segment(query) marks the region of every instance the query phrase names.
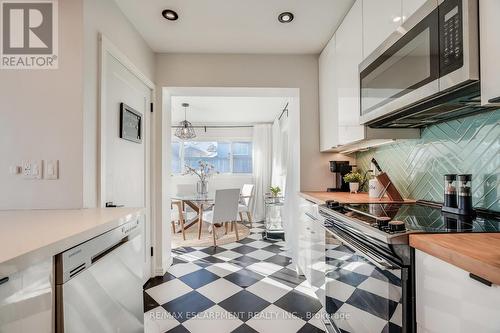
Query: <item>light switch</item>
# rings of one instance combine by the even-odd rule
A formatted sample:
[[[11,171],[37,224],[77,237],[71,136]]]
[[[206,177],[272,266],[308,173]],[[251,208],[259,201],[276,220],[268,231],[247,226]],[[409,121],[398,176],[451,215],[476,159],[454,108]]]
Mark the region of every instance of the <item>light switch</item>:
[[[36,161],[32,161],[31,166],[32,170],[31,171],[32,179],[41,179],[42,177],[43,166],[43,162],[40,160],[34,160]]]
[[[47,160],[45,164],[45,179],[50,180],[54,180],[58,179],[58,160]]]

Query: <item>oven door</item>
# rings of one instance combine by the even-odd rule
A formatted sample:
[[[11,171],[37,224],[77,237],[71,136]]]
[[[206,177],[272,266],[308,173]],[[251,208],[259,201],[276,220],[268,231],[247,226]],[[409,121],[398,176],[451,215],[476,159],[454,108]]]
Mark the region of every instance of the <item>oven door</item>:
[[[369,333],[392,332],[410,332],[404,320],[404,304],[405,284],[403,280],[407,275],[407,269],[402,267],[372,251],[365,245],[338,230],[330,229],[327,231],[325,252],[326,256],[325,309],[334,330],[338,332]]]
[[[439,20],[437,0],[429,0],[360,65],[360,79],[361,123],[364,124],[417,102],[425,98],[439,93]]]

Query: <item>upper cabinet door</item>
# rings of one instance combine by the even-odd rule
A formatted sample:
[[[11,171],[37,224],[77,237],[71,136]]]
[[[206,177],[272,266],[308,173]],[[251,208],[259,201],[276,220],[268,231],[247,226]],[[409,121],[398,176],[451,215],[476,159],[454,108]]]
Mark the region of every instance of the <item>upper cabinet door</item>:
[[[413,13],[414,13],[428,0],[402,0],[402,17],[404,23]]]
[[[330,150],[338,145],[338,124],[336,74],[336,63],[335,36],[333,36],[320,55],[319,60],[319,97],[320,119],[320,151],[325,152]]]
[[[363,52],[364,58],[371,54],[379,45],[401,25],[402,21],[402,5],[401,0],[363,0]]]
[[[481,91],[482,105],[500,105],[500,21],[497,16],[500,12],[500,0],[480,0],[479,4],[480,18],[480,53],[481,75]]]
[[[359,65],[363,58],[362,4],[362,0],[357,0],[336,32],[336,64],[337,84],[339,134],[339,144],[343,145],[364,139],[365,135],[364,126],[359,125],[360,111],[360,95],[359,72]]]

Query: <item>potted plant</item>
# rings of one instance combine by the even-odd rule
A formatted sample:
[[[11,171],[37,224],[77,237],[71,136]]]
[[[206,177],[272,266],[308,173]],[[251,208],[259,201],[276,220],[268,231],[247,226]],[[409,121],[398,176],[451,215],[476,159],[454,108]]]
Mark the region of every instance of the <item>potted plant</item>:
[[[182,175],[195,175],[199,177],[199,181],[197,183],[197,194],[204,195],[208,194],[208,179],[212,177],[214,174],[218,174],[220,172],[215,171],[215,167],[211,164],[205,161],[200,160],[198,163],[198,167],[194,168],[188,165],[185,166],[185,171]]]
[[[279,198],[278,198],[281,192],[281,190],[279,186],[271,186],[269,190],[270,190],[271,194],[274,199],[275,202],[278,202],[279,200]]]
[[[363,180],[363,176],[358,172],[356,170],[345,175],[343,178],[346,183],[349,183],[350,192],[353,193],[357,193],[359,189],[359,185],[362,180]]]

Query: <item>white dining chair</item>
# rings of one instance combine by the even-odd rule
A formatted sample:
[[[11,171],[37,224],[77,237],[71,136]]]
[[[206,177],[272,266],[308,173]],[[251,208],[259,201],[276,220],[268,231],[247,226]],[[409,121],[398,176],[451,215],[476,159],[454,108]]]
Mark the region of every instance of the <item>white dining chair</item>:
[[[186,240],[185,233],[185,222],[190,220],[196,216],[197,216],[197,212],[188,212],[185,208],[184,202],[177,200],[172,200],[171,205],[171,219],[172,231],[174,235],[176,232],[176,225],[179,225],[181,229],[183,240]]]
[[[246,213],[251,228],[252,226],[252,221],[251,206],[253,202],[255,185],[253,184],[244,184],[241,191],[241,199],[238,208],[239,215],[242,223],[244,222],[243,213]]]
[[[222,190],[216,190],[214,203],[212,211],[203,212],[203,222],[211,224],[214,246],[217,246],[216,239],[216,227],[220,227],[225,226],[226,232],[227,233],[228,222],[234,228],[236,240],[239,240],[239,237],[237,227],[238,207],[240,198],[240,189],[224,189]]]

